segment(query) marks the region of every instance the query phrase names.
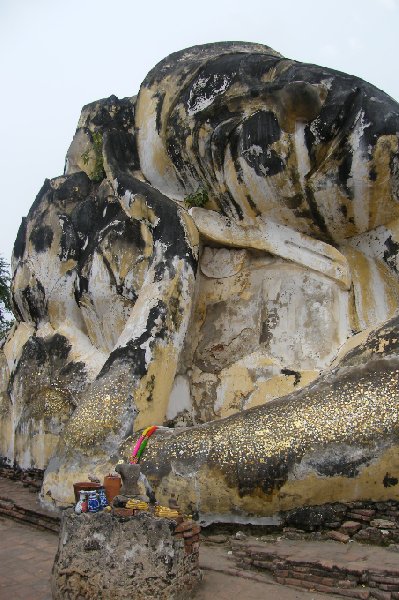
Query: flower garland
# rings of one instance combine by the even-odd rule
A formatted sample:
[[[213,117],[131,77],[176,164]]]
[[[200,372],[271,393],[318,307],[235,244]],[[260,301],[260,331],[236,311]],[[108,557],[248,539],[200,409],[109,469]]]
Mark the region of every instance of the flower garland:
[[[143,452],[147,446],[148,440],[151,436],[159,427],[157,426],[150,426],[145,429],[140,436],[135,445],[132,452],[132,457],[129,464],[134,464],[138,463],[140,459]]]

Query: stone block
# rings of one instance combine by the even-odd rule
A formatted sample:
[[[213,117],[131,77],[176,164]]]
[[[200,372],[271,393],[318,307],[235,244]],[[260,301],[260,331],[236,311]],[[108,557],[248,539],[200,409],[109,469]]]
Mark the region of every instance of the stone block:
[[[174,532],[179,533],[191,530],[192,529],[194,525],[193,521],[183,521],[183,522],[177,525]]]
[[[397,577],[393,577],[381,575],[380,576],[376,575],[374,575],[370,577],[371,580],[377,582],[378,584],[380,583],[396,585],[399,585],[399,576]]]
[[[348,542],[350,538],[347,534],[336,531],[331,531],[327,534],[330,539],[341,542],[342,543],[346,543]]]
[[[386,592],[376,589],[371,591],[371,598],[375,598],[377,600],[391,600],[392,596],[390,592]]]
[[[352,535],[361,529],[362,527],[361,523],[360,523],[356,521],[345,521],[341,526],[341,530],[342,532],[347,534]]]
[[[148,600],[183,600],[192,596],[192,592],[201,578],[198,560],[198,542],[189,542],[188,546],[173,535],[175,525],[173,521],[156,517],[144,512],[130,518],[120,518],[110,513],[88,513],[77,515],[71,510],[66,510],[62,518],[59,546],[53,569],[52,580],[53,600],[63,600],[67,598],[95,598],[99,600],[120,599],[138,600],[144,597]]]
[[[368,527],[361,530],[354,534],[353,538],[357,541],[361,542],[365,542],[377,544],[381,544],[385,537],[381,531],[381,530],[377,528]]]
[[[364,523],[369,523],[371,519],[371,515],[365,515],[357,511],[355,512],[351,512],[347,513],[347,517],[352,520],[357,521],[366,522]]]
[[[375,527],[381,529],[395,529],[398,525],[394,522],[389,520],[383,519],[375,519],[370,522],[370,527]]]

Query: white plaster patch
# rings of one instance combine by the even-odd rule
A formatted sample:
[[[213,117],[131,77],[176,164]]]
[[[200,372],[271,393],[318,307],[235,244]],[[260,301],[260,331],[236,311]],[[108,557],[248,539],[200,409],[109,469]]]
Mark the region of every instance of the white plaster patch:
[[[295,126],[295,145],[297,161],[297,165],[299,176],[301,183],[302,187],[304,188],[305,177],[310,169],[310,161],[305,138],[305,129],[306,123],[301,121],[296,121]]]
[[[364,158],[363,145],[363,134],[365,129],[371,126],[371,123],[366,123],[364,117],[364,113],[361,109],[356,118],[356,125],[350,136],[350,141],[353,152],[353,157],[351,170],[348,185],[353,191],[353,204],[355,225],[360,232],[366,231],[369,227],[369,201],[368,178],[368,168],[367,163]]]
[[[387,250],[387,247],[385,243],[392,234],[392,232],[384,226],[379,226],[371,231],[366,232],[347,241],[352,246],[360,251],[367,256],[371,258],[384,259],[384,254]]]
[[[186,410],[191,413],[192,408],[192,404],[189,381],[187,377],[179,375],[177,375],[174,381],[173,387],[170,395],[169,402],[166,414],[166,418],[170,420],[174,419],[178,414]]]

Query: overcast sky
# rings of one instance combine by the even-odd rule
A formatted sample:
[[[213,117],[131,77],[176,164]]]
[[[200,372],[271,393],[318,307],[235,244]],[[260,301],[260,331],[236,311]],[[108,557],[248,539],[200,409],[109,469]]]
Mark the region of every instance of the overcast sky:
[[[74,134],[81,107],[88,102],[114,94],[121,97],[134,95],[147,72],[167,54],[192,45],[225,40],[242,40],[267,44],[290,58],[323,65],[361,76],[399,100],[399,0],[197,0],[40,0],[0,0],[0,49],[1,81],[0,108],[0,164],[1,174],[0,253],[9,261],[14,240],[22,217],[26,215],[45,178],[63,174],[65,154]]]

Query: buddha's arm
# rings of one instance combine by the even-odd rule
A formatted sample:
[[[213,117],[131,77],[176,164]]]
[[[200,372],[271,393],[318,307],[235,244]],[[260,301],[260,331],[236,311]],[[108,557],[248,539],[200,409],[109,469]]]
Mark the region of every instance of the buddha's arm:
[[[286,226],[259,218],[243,222],[229,219],[216,212],[200,208],[192,208],[190,213],[201,234],[207,239],[232,247],[251,248],[268,252],[294,262],[318,272],[334,280],[344,289],[349,289],[351,280],[347,259],[337,249],[330,245],[298,232]]]

